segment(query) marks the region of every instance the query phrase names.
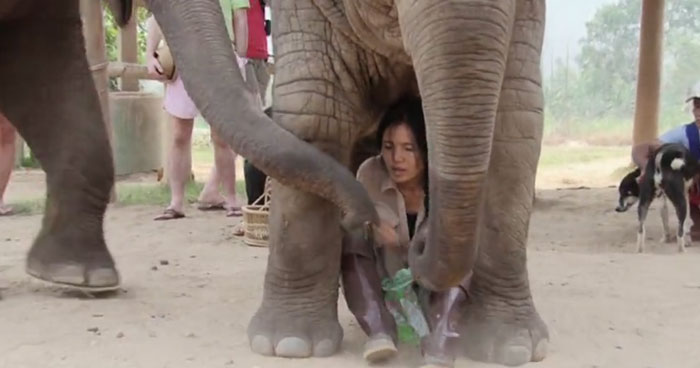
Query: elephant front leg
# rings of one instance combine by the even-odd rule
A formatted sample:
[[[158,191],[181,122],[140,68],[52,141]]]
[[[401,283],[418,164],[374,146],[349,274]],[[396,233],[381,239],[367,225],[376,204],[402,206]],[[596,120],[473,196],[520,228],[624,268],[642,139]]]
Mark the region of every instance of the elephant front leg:
[[[329,356],[336,352],[342,339],[343,333],[337,317],[337,307],[341,253],[341,236],[339,211],[335,206],[317,197],[289,189],[275,183],[272,189],[273,196],[270,218],[270,251],[265,279],[262,304],[250,323],[248,330],[249,340],[253,351],[262,355],[300,358],[314,356]]]
[[[548,329],[535,308],[529,285],[526,257],[526,245],[533,202],[535,177],[542,135],[542,98],[539,69],[539,48],[543,24],[530,15],[544,12],[544,1],[522,1],[526,6],[521,9],[523,13],[516,21],[504,83],[502,88],[496,122],[484,209],[480,230],[479,256],[470,288],[471,302],[467,308],[463,334],[467,353],[475,359],[510,365],[519,365],[542,359],[546,356],[549,336]]]
[[[58,284],[95,290],[115,289],[119,284],[119,276],[104,239],[103,220],[114,179],[111,152],[98,98],[86,59],[77,1],[36,5],[42,16],[30,19],[18,19],[2,24],[0,37],[0,110],[16,127],[38,159],[46,174],[47,186],[46,208],[41,229],[28,255],[26,269],[29,274],[40,279]]]
[[[500,127],[499,133],[514,132],[522,129],[533,133],[526,136],[497,139],[494,143],[481,230],[479,257],[475,269],[470,289],[471,303],[467,305],[462,334],[466,353],[475,360],[511,365],[520,365],[532,361],[542,360],[546,356],[549,336],[547,328],[536,310],[530,290],[526,260],[526,244],[534,190],[534,179],[540,129],[532,112],[501,112],[500,120],[504,125],[513,124],[512,128]]]

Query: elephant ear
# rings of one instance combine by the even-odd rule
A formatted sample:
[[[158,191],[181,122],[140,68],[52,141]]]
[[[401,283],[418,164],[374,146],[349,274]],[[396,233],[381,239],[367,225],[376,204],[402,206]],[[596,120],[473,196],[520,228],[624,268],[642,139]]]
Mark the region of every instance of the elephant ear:
[[[130,20],[133,14],[134,4],[134,0],[107,0],[108,6],[118,26],[121,27],[125,26]]]

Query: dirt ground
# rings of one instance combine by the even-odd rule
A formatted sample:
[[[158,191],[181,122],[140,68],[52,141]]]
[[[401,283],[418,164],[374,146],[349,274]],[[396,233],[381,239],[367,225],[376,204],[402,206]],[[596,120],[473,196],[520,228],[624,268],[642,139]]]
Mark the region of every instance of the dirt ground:
[[[345,333],[341,352],[329,359],[290,360],[260,357],[249,352],[245,329],[260,300],[267,249],[250,247],[230,235],[236,221],[215,212],[204,213],[189,207],[187,219],[168,222],[150,221],[162,209],[154,206],[111,207],[106,217],[106,235],[123,277],[123,291],[110,298],[95,299],[48,286],[30,278],[23,271],[24,256],[39,227],[41,216],[0,217],[0,367],[102,367],[223,367],[363,367],[361,353],[364,336],[348,311],[342,298],[339,302],[339,314]],[[591,173],[607,173],[625,159],[590,168],[574,166],[539,172],[536,207],[531,221],[528,260],[532,290],[537,307],[550,329],[551,341],[547,360],[527,367],[557,368],[568,367],[659,367],[700,367],[700,312],[700,245],[689,248],[687,254],[677,254],[673,244],[659,244],[661,233],[658,206],[654,206],[648,220],[649,254],[635,254],[635,212],[614,213],[616,196],[613,179],[607,174],[591,178]],[[14,176],[8,196],[16,198],[43,192],[41,173],[19,173]],[[402,345],[400,357],[385,367],[416,367],[421,359],[416,349]],[[491,367],[465,358],[459,360],[456,367]],[[598,187],[593,189],[571,189],[583,185]]]

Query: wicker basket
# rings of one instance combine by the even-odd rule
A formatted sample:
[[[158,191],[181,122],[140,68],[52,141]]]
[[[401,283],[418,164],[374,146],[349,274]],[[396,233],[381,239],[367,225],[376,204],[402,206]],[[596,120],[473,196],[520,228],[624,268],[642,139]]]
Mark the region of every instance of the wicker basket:
[[[250,205],[242,206],[244,233],[244,237],[243,242],[251,246],[267,247],[269,242],[269,226],[268,221],[271,189],[269,176],[266,180],[264,193]]]

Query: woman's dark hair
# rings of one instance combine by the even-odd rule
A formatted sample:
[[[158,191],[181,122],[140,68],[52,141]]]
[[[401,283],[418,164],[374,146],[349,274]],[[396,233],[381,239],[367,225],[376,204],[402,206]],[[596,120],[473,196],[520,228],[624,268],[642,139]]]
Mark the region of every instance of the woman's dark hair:
[[[406,124],[411,131],[416,141],[419,153],[424,165],[424,175],[423,182],[425,197],[424,205],[427,217],[429,200],[428,199],[428,154],[425,123],[421,98],[414,96],[405,96],[389,108],[380,122],[376,134],[376,143],[380,153],[383,145],[383,138],[386,130],[400,124]]]

